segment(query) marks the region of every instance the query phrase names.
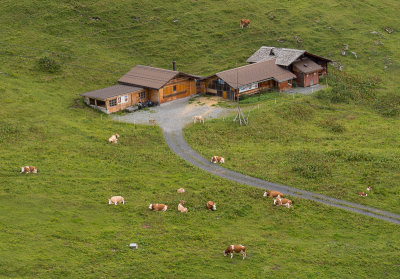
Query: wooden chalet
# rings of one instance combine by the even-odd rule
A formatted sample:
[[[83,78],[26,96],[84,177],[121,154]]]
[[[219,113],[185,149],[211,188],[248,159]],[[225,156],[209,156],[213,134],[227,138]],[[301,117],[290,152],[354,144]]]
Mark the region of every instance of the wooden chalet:
[[[284,68],[276,64],[275,58],[256,63],[243,66],[217,73],[208,77],[202,79],[202,93],[212,94],[233,100],[235,100],[238,95],[249,94],[253,94],[265,89],[275,89],[281,91],[289,89],[292,87],[292,80],[296,78],[296,75]]]
[[[155,104],[161,104],[173,100],[190,96],[197,93],[196,81],[200,79],[200,77],[173,70],[169,70],[147,66],[137,65],[118,80],[118,85],[81,94],[87,104],[106,113],[111,113],[126,109],[127,107],[136,105],[139,102],[151,101]],[[175,64],[172,65],[175,69]]]
[[[308,52],[304,50],[281,48],[263,46],[255,52],[252,56],[247,59],[247,62],[251,64],[271,59],[275,59],[276,64],[292,72],[296,75],[296,82],[298,86],[306,87],[314,85],[319,83],[319,76],[326,74],[328,71],[328,64],[331,60]]]

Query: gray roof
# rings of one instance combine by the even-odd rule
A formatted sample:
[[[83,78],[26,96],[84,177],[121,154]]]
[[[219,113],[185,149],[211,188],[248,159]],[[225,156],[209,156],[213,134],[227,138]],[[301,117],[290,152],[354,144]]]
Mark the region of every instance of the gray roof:
[[[101,100],[105,100],[108,98],[118,96],[124,94],[138,91],[143,90],[143,89],[144,88],[125,85],[117,85],[109,87],[81,94],[81,96],[84,96],[92,98]]]
[[[304,58],[300,60],[295,62],[292,67],[296,67],[300,72],[305,73],[310,73],[322,70],[323,69],[322,66],[321,66],[310,59],[308,58]]]
[[[151,88],[155,89],[159,89],[169,81],[179,74],[181,72],[152,67],[148,66],[138,65],[133,68],[127,73],[119,79],[119,83],[129,84]]]
[[[275,59],[269,59],[271,60],[262,61],[258,63],[251,64],[236,68],[217,73],[216,75],[231,86],[231,87],[235,88],[256,82],[272,79],[281,82],[293,79],[296,77],[293,73],[277,65]]]
[[[288,66],[298,59],[301,56],[305,53],[305,50],[301,50],[284,48],[279,48],[262,46],[259,50],[258,50],[249,58],[247,60],[248,63],[254,63],[265,60],[276,58],[276,64],[279,65],[284,66]]]

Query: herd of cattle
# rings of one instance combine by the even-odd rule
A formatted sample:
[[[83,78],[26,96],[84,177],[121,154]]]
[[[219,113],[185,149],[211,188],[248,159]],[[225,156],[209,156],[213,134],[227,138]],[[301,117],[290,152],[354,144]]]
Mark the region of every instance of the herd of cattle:
[[[283,197],[285,195],[278,191],[265,191],[263,195],[265,197],[270,197],[274,198],[273,203],[276,206],[283,206],[288,208],[292,207],[292,201]],[[229,245],[224,252],[225,257],[230,254],[232,259],[234,253],[240,253],[245,260],[246,256],[246,247],[242,245]],[[148,209],[155,211],[166,211],[169,207],[165,204],[157,203],[155,204],[150,204]],[[109,204],[125,204],[125,199],[121,196],[112,196],[108,201]],[[37,168],[33,166],[25,166],[21,168],[21,173],[37,173]],[[177,209],[179,212],[186,213],[188,212],[188,208],[184,207],[185,201],[181,200],[178,205]],[[225,163],[225,158],[218,156],[214,156],[210,159],[212,163]],[[208,210],[215,211],[216,209],[216,203],[212,201],[208,201],[205,206]],[[108,141],[111,143],[117,143],[120,136],[117,134],[115,134],[110,137]],[[179,193],[184,193],[186,192],[184,188],[180,188],[176,191]],[[359,196],[365,197],[368,195],[363,192],[357,192]],[[372,187],[369,187],[365,190],[372,191]]]

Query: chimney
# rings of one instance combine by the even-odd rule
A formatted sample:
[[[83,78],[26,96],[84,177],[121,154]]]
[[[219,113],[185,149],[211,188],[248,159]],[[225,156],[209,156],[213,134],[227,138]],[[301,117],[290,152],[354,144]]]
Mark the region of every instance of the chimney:
[[[176,61],[172,61],[173,71],[176,71]]]

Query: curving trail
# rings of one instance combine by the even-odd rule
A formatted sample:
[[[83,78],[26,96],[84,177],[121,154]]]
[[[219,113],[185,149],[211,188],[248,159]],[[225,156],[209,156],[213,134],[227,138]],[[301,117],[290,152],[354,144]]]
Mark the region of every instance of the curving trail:
[[[184,139],[181,129],[176,129],[170,130],[164,129],[163,133],[167,143],[173,152],[188,162],[212,174],[240,183],[264,189],[276,190],[289,195],[292,196],[318,202],[331,206],[354,212],[383,220],[400,225],[400,215],[366,206],[341,200],[295,188],[266,181],[229,170],[214,164],[204,158],[191,148]]]

